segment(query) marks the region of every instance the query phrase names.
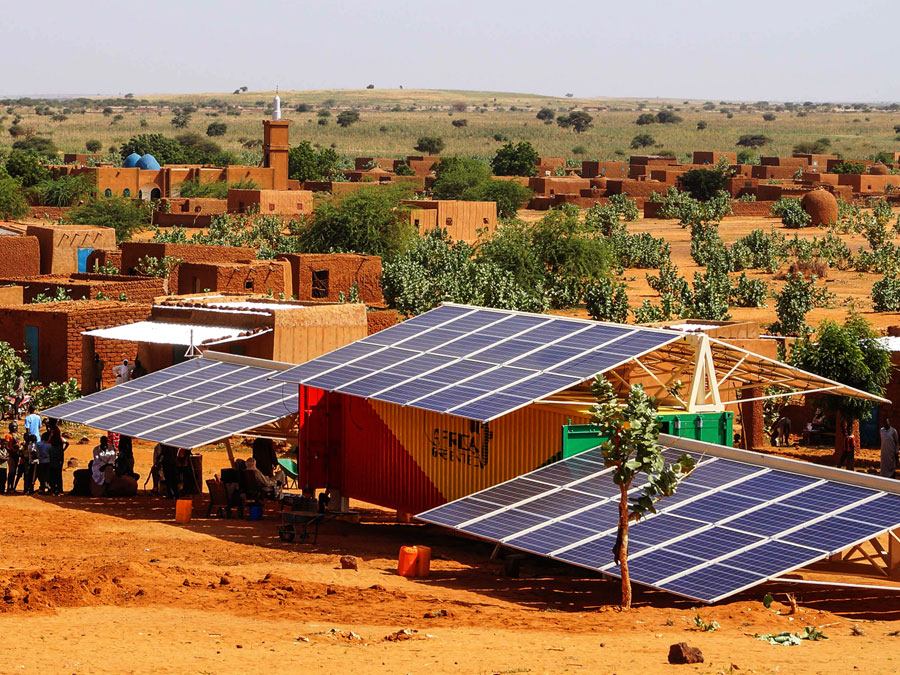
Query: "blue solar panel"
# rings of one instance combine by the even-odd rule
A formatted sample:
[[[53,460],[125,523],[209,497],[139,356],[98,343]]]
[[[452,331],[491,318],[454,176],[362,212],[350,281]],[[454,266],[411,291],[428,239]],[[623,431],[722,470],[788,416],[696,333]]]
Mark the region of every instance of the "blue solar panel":
[[[418,352],[406,349],[395,347],[381,349],[365,358],[365,368],[372,370],[376,370],[390,367],[417,356]]]
[[[510,337],[517,334],[534,328],[550,320],[552,317],[538,317],[518,315],[513,314],[501,322],[485,327],[477,333],[498,337]]]
[[[507,314],[498,311],[478,310],[459,317],[444,325],[444,327],[460,332],[468,333],[484,327],[490,324],[506,318]]]
[[[703,560],[698,558],[661,549],[657,549],[634,555],[629,555],[628,564],[630,574],[633,580],[645,584],[651,585],[688,568],[694,567],[702,564]],[[618,565],[614,565],[608,568],[609,573],[619,576],[621,572]]]
[[[493,394],[488,397],[474,401],[453,410],[453,414],[472,419],[486,421],[490,420],[530,403],[531,399],[521,397]]]
[[[429,522],[454,527],[472,519],[486,515],[497,510],[497,505],[474,498],[465,498],[435,508],[429,511]]]
[[[544,522],[545,518],[514,509],[510,509],[475,522],[466,527],[466,531],[476,535],[492,539],[502,540]]]
[[[434,351],[435,353],[458,357],[467,356],[479,350],[482,350],[495,344],[497,339],[491,336],[472,334],[474,335],[466,335],[455,340],[435,347]]]
[[[552,489],[552,486],[526,478],[517,478],[480,492],[475,495],[478,499],[491,502],[501,506],[511,505]]]
[[[513,395],[530,399],[538,399],[578,384],[580,380],[570,377],[543,373],[522,381],[514,383],[505,388],[500,390],[500,393]]]
[[[594,352],[584,355],[560,365],[556,365],[549,369],[551,372],[586,379],[606,370],[627,360],[627,358],[616,355],[606,353],[600,352]]]
[[[865,488],[830,482],[811,488],[783,500],[782,504],[817,512],[830,512],[853,504],[878,493]]]
[[[889,527],[897,524],[897,517],[900,512],[900,495],[890,494],[884,494],[861,505],[842,512],[840,517],[881,527]]]
[[[748,513],[727,522],[727,526],[731,528],[765,536],[773,536],[782,532],[810,521],[816,514],[804,510],[793,508],[782,503],[777,502],[770,505]]]
[[[490,365],[473,361],[457,361],[432,372],[428,375],[428,380],[433,380],[447,384],[453,384],[483,372],[491,368]]]
[[[618,504],[608,501],[597,506],[567,517],[560,520],[562,522],[591,530],[594,534],[602,532],[613,531],[617,528],[618,520]]]
[[[569,489],[563,489],[538,498],[518,506],[519,509],[554,519],[595,504],[601,502],[603,498]]]
[[[516,339],[511,339],[506,341],[498,343],[494,346],[479,352],[474,358],[480,361],[499,365],[516,359],[531,351],[538,349],[540,346],[532,342]]]
[[[578,545],[562,552],[554,554],[554,558],[585,567],[597,570],[614,565],[613,549],[616,541],[615,535],[608,535]],[[629,542],[629,553],[634,554],[647,547],[637,542]]]
[[[416,336],[429,329],[424,327],[412,325],[412,321],[408,321],[380,331],[361,340],[362,343],[367,344],[383,346],[391,346],[414,336]]]
[[[777,537],[782,541],[815,548],[833,553],[864,540],[876,536],[887,528],[882,527],[838,517],[833,517],[809,525],[799,530]]]
[[[544,555],[570,544],[582,541],[595,534],[590,530],[564,523],[552,523],[526,534],[507,540],[508,545]]]
[[[544,344],[570,336],[579,331],[583,331],[588,328],[591,324],[583,322],[555,320],[551,322],[541,325],[519,336],[520,339]]]
[[[677,593],[698,599],[707,602],[711,602],[745,588],[761,582],[765,580],[765,576],[749,571],[736,569],[720,564],[713,564],[686,574],[665,583],[665,589]]]
[[[442,382],[419,380],[412,380],[387,390],[379,394],[378,399],[403,405],[413,400],[427,396],[448,385]]]
[[[396,386],[407,379],[407,376],[401,375],[393,375],[382,372],[371,375],[348,385],[339,388],[338,391],[359,396],[368,397],[380,391]]]
[[[511,384],[532,376],[533,372],[522,369],[506,367],[500,367],[490,370],[484,371],[474,378],[465,383],[468,386],[484,391],[492,391],[504,388]]]
[[[412,318],[404,322],[400,325],[412,325],[418,328],[424,328],[436,326],[453,321],[474,313],[472,308],[449,305],[442,305],[430,311]],[[393,327],[386,330],[391,330],[395,327]]]
[[[631,525],[629,535],[631,539],[650,545],[657,545],[678,536],[697,531],[706,526],[705,523],[666,513],[662,513],[636,522]]]
[[[763,538],[724,527],[715,526],[675,542],[667,544],[660,550],[665,550],[696,557],[706,561],[721,557],[737,550],[763,543]]]
[[[430,354],[422,354],[406,361],[400,362],[393,366],[385,369],[383,372],[390,374],[404,375],[408,378],[420,376],[435,369],[453,362],[453,358],[429,353]]]
[[[822,557],[821,551],[795,545],[776,540],[768,540],[748,550],[737,553],[720,561],[724,565],[735,568],[757,573],[768,577],[800,568]]]
[[[415,351],[428,351],[455,339],[460,338],[462,334],[451,330],[440,328],[435,328],[412,337],[397,344],[398,347]]]
[[[296,367],[276,374],[270,378],[275,381],[292,382],[304,381],[333,369],[338,368],[340,365],[321,359],[312,360]]]
[[[452,386],[424,398],[417,400],[415,404],[417,407],[440,412],[445,412],[474,398],[483,394],[483,392],[464,386]]]
[[[553,485],[560,486],[564,485],[608,469],[591,462],[570,459],[564,462],[556,462],[530,473],[531,478]]]
[[[603,326],[593,326],[587,330],[557,342],[556,344],[563,347],[585,350],[591,350],[604,344],[610,341],[621,337],[637,330],[633,327]]]
[[[815,484],[819,479],[789,473],[782,471],[771,471],[761,475],[750,478],[728,488],[729,493],[753,497],[765,501],[771,500],[785,495],[790,492]]]
[[[691,474],[691,480],[692,484],[712,486],[720,486],[738,480],[743,480],[766,470],[761,467],[723,459],[717,459],[716,461],[704,463],[696,467]]]
[[[530,354],[521,357],[511,362],[510,366],[540,370],[546,370],[568,360],[572,360],[580,356],[583,352],[579,350],[550,345]]]
[[[675,507],[666,502],[672,512],[684,517],[692,518],[706,522],[716,522],[745,511],[763,503],[759,500],[717,491],[679,505]],[[691,479],[685,486],[696,487]]]
[[[312,387],[329,390],[336,389],[346,385],[355,380],[370,375],[374,371],[358,367],[350,366],[346,366],[333,371],[319,376],[307,381],[307,385]]]

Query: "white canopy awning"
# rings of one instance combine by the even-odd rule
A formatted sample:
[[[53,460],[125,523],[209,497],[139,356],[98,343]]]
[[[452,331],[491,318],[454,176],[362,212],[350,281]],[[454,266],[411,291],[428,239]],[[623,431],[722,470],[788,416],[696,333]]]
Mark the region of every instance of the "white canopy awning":
[[[272,328],[253,331],[237,327],[158,322],[154,321],[141,321],[136,323],[82,332],[83,335],[126,341],[187,346],[194,345],[212,345],[242,340],[270,332]]]

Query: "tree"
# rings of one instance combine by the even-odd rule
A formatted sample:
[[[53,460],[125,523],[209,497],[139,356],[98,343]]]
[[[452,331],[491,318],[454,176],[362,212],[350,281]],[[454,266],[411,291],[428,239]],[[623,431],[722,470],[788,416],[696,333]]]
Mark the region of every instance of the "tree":
[[[794,145],[792,151],[793,155],[820,154],[828,153],[831,143],[830,138],[821,138],[814,141],[801,141]]]
[[[7,220],[15,220],[23,217],[29,213],[28,204],[21,190],[21,184],[14,178],[10,176],[4,171],[0,170],[0,219]]]
[[[328,148],[315,149],[308,141],[304,141],[291,148],[288,155],[288,162],[289,178],[301,182],[309,180],[328,180],[339,174],[342,160],[335,150]]]
[[[63,175],[56,179],[46,179],[39,182],[32,188],[32,192],[36,195],[39,203],[44,206],[63,207],[68,207],[87,197],[94,191],[95,183],[86,176]]]
[[[360,117],[359,113],[354,110],[345,110],[338,114],[336,120],[337,124],[343,128],[346,128],[359,121]]]
[[[462,199],[466,190],[477,187],[491,178],[491,171],[487,164],[478,159],[458,157],[443,157],[437,165],[435,179],[431,189],[434,199]]]
[[[526,141],[522,141],[517,144],[510,142],[498,149],[491,163],[494,175],[501,176],[534,176],[537,172],[536,167],[539,160],[539,155],[532,145]]]
[[[141,201],[117,197],[90,200],[82,205],[74,207],[67,215],[67,221],[74,224],[93,225],[113,228],[116,233],[116,239],[119,243],[129,241],[135,232],[142,230],[149,226],[151,218],[151,210],[149,205]]]
[[[57,150],[55,145],[51,139],[41,136],[28,136],[15,141],[12,146],[14,150],[31,151],[45,157],[52,157],[56,155]]]
[[[295,108],[296,112],[302,113],[311,112],[313,108],[311,104],[305,103],[299,103]]]
[[[556,116],[554,111],[550,108],[544,107],[539,110],[536,116],[537,119],[544,121],[552,121]],[[900,133],[900,131],[897,132]]]
[[[776,295],[776,314],[779,320],[770,326],[769,330],[777,334],[789,336],[800,336],[808,334],[809,330],[805,320],[806,314],[814,307],[816,277],[814,276],[807,280],[802,273],[788,273],[785,286],[781,292]]]
[[[694,198],[700,201],[705,202],[716,196],[721,191],[725,189],[727,180],[724,172],[716,169],[693,169],[682,175],[680,179],[680,187]]]
[[[708,126],[707,122],[702,120],[697,122],[697,130],[705,130]]]
[[[656,123],[657,119],[655,115],[651,113],[643,113],[636,118],[635,124],[642,126],[648,125]]]
[[[223,122],[213,122],[208,125],[206,131],[206,135],[211,137],[222,136],[227,132],[227,124]]]
[[[299,234],[299,246],[306,253],[350,252],[391,258],[402,252],[417,235],[401,205],[401,201],[412,196],[410,188],[404,185],[391,186],[367,186],[339,199],[333,198],[321,201]]]
[[[592,386],[596,402],[592,408],[593,420],[600,438],[604,439],[601,449],[605,465],[613,468],[612,477],[620,492],[617,536],[612,555],[620,570],[622,596],[621,605],[625,610],[631,607],[632,595],[628,563],[629,529],[630,523],[656,511],[655,505],[660,499],[674,494],[681,481],[689,475],[694,465],[694,460],[685,453],[675,464],[666,464],[662,448],[658,443],[660,427],[656,403],[639,384],[632,385],[624,406],[620,406],[614,386],[599,375]],[[643,472],[649,481],[638,496],[629,498],[629,492],[636,477]]]
[[[21,186],[26,187],[30,187],[50,177],[49,171],[41,164],[39,156],[33,151],[12,150],[7,158],[5,165],[6,173],[10,176],[17,179]]]
[[[744,147],[761,147],[771,142],[770,138],[761,134],[748,134],[746,135],[741,135],[736,143],[737,146]]]
[[[776,119],[776,115],[771,112],[767,112],[762,115],[762,119],[765,121],[769,122],[777,120]]]
[[[832,168],[831,172],[839,174],[857,174],[857,175],[865,173],[865,165],[860,162],[854,162],[844,161]]]
[[[847,385],[883,397],[892,372],[891,355],[878,341],[879,335],[867,321],[857,313],[851,313],[842,325],[830,320],[823,321],[819,326],[815,337],[808,335],[797,341],[791,349],[789,362],[796,367]],[[837,426],[839,431],[841,419],[855,421],[870,413],[877,403],[869,400],[838,396],[828,394],[819,399],[825,409],[838,413]],[[835,434],[835,461],[839,458],[842,448],[838,437],[843,434]]]
[[[185,128],[189,125],[190,121],[190,115],[182,111],[175,114],[171,121],[171,125],[179,129]]]
[[[582,133],[592,127],[593,117],[585,111],[574,111],[564,115],[558,116],[556,120],[558,125],[562,128],[571,128],[578,133]]]
[[[652,135],[645,133],[636,135],[631,141],[630,148],[637,149],[654,145],[656,142]]]
[[[493,201],[497,203],[497,210],[499,218],[511,218],[516,216],[518,209],[522,208],[529,200],[533,194],[530,189],[513,180],[506,180],[488,179],[477,186],[463,192],[461,199],[475,201]]]
[[[670,110],[660,110],[656,116],[657,122],[664,124],[669,124],[680,123],[683,119]]]
[[[102,143],[98,140],[92,139],[85,142],[86,150],[90,153],[96,153],[100,151],[102,147]]]
[[[131,138],[120,146],[119,152],[123,160],[133,153],[140,155],[150,154],[161,164],[171,164],[184,163],[185,155],[183,146],[176,140],[160,134],[141,134]]]
[[[458,128],[463,128],[468,126],[468,122],[467,119],[454,119],[451,123],[453,127]]]
[[[433,136],[423,136],[418,138],[417,142],[414,148],[416,151],[424,153],[428,155],[438,155],[443,151],[445,144],[442,138]]]

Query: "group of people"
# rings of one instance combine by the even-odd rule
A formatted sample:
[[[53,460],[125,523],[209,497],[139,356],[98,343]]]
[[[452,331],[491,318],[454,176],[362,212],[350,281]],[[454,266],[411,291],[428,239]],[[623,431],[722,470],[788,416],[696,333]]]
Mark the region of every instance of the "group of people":
[[[24,421],[25,433],[19,436],[18,421],[9,422],[7,435],[0,439],[0,493],[12,493],[16,491],[21,479],[25,494],[34,494],[36,482],[38,494],[60,495],[64,492],[62,476],[66,450],[70,444],[63,437],[56,420],[48,418],[44,422],[36,412],[34,405],[30,405]]]
[[[147,370],[137,357],[132,364],[126,357],[121,364],[117,365],[113,368],[113,374],[115,377],[115,385],[120,385],[147,374]],[[99,355],[95,353],[92,367],[95,392],[103,389],[103,374],[106,367],[106,363]]]
[[[134,458],[131,437],[115,434],[100,437],[98,445],[94,447],[88,469],[75,471],[73,492],[80,494],[89,494],[94,497],[109,496],[132,496],[136,494],[138,474],[134,473]]]

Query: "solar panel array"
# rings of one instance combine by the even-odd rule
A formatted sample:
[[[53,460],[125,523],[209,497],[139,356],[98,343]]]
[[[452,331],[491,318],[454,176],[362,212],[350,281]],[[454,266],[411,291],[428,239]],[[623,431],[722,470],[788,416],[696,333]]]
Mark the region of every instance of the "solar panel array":
[[[629,531],[629,571],[633,581],[707,603],[715,602],[766,580],[804,566],[900,526],[900,495],[723,458],[691,453],[697,461],[696,468],[671,497],[659,502],[658,513],[632,524]],[[612,551],[616,539],[619,487],[615,484],[598,448],[552,464],[499,485],[422,513],[418,519],[452,528],[517,549],[619,577]],[[668,461],[676,461],[683,451],[668,447],[665,451]]]
[[[681,337],[676,333],[653,329],[507,311],[446,304],[275,376],[273,379],[487,422],[537,400],[564,390]]]
[[[126,383],[44,411],[44,415],[147,440],[187,448],[199,447],[266,424],[298,412],[298,393],[295,388],[271,381],[272,369],[202,358],[197,358],[141,377]]]

